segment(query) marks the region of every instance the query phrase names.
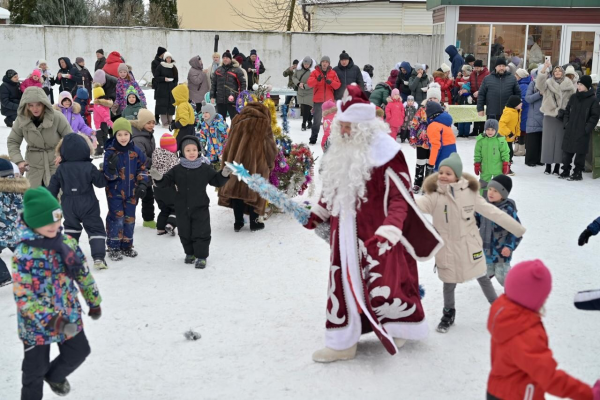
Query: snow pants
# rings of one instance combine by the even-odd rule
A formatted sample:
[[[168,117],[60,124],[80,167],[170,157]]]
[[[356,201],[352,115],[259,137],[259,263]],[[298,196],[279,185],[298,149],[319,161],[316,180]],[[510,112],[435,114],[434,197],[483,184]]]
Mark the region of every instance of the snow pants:
[[[313,106],[313,122],[311,132],[310,143],[316,143],[318,137],[322,122],[322,107],[323,103],[319,103],[315,102]]]
[[[223,119],[226,119],[228,113],[231,121],[232,121],[234,117],[238,114],[235,104],[232,104],[226,103],[224,104],[216,104],[216,109],[217,113],[222,115]]]
[[[164,231],[167,224],[169,224],[175,228],[177,227],[176,216],[174,205],[174,199],[176,195],[175,189],[171,187],[164,188],[154,187],[154,196],[158,205],[160,212],[157,218],[157,225],[156,223],[157,230]]]
[[[414,185],[420,187],[422,186],[425,175],[425,169],[428,163],[430,155],[430,149],[426,149],[422,147],[416,147],[416,157],[417,155],[416,166]]]
[[[125,250],[133,247],[133,236],[135,224],[135,212],[137,204],[137,200],[134,196],[123,199],[120,196],[116,197],[108,197],[108,205],[109,211],[106,220],[106,231],[108,236],[107,245],[109,249]]]
[[[155,216],[155,212],[154,201],[155,200],[153,188],[152,186],[148,186],[147,189],[146,196],[141,199],[142,203],[142,217],[144,221],[154,221]]]
[[[58,343],[60,354],[50,363],[50,345],[37,345],[33,346],[26,344],[24,346],[24,358],[22,366],[22,383],[21,400],[39,400],[43,398],[43,393],[44,379],[54,383],[61,383],[84,362],[91,351],[88,341],[83,330],[74,337],[62,343]]]
[[[487,188],[488,184],[493,178],[494,177],[502,174],[502,170],[500,172],[496,174],[486,173],[484,175],[483,171],[480,175],[480,180],[479,178],[480,186],[480,194],[484,197],[486,197],[487,193]]]
[[[501,262],[497,263],[487,263],[487,274],[488,278],[496,277],[497,281],[504,287],[505,278],[511,268],[510,263],[508,262]]]
[[[190,211],[180,212],[176,214],[178,233],[186,255],[193,255],[197,258],[207,259],[209,255],[209,250],[211,239],[211,231],[209,206],[200,208],[196,208]]]
[[[399,132],[400,127],[396,126],[391,126],[390,124],[390,134],[393,139],[396,140]]]
[[[92,259],[97,260],[104,259],[106,252],[105,241],[106,243],[106,231],[100,215],[100,210],[99,203],[94,195],[88,196],[65,196],[63,193],[62,202],[62,207],[65,220],[64,223],[64,232],[79,241],[82,231],[82,223],[87,234],[91,249]]]

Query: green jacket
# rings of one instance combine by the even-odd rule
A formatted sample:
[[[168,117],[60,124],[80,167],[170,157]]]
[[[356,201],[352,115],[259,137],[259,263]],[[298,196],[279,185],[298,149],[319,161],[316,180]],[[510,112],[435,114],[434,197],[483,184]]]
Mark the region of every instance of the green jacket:
[[[392,89],[387,82],[382,82],[377,84],[375,88],[369,97],[369,101],[379,107],[384,108],[387,104],[387,99],[391,94]]]
[[[295,86],[293,81],[294,71],[295,73],[296,69],[290,71],[289,67],[288,69],[287,67],[285,71],[284,69],[283,75],[284,77],[288,77],[288,85],[287,87],[291,89],[295,89]]]
[[[509,162],[510,158],[510,151],[505,138],[497,133],[492,137],[488,137],[484,132],[478,136],[475,148],[474,163],[481,163],[481,177],[491,175],[493,176],[502,174],[502,170],[503,162]]]

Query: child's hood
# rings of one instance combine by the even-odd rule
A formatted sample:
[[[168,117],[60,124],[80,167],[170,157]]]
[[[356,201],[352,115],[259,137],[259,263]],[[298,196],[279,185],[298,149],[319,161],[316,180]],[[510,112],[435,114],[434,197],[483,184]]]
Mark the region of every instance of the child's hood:
[[[65,107],[61,107],[57,104],[53,104],[54,109],[61,111],[64,115],[67,110],[72,110],[70,111],[74,114],[80,114],[81,110],[81,106],[77,101],[73,101],[71,106],[67,108]]]
[[[433,119],[432,122],[437,122],[442,124],[448,127],[452,127],[453,121],[452,117],[448,112],[444,111]]]
[[[113,101],[110,99],[95,99],[94,101],[94,105],[96,105],[111,108],[113,105]]]
[[[76,133],[72,133],[65,136],[59,143],[56,150],[60,155],[62,159],[61,163],[72,161],[91,161],[91,157],[93,150],[90,140],[84,135]]]
[[[455,188],[459,188],[463,190],[467,188],[474,192],[478,192],[480,188],[479,182],[477,178],[472,175],[467,173],[463,173],[461,178],[456,183],[452,184]],[[439,186],[438,183],[438,175],[440,174],[436,173],[429,176],[425,181],[423,187],[425,194],[432,194],[438,191]]]
[[[172,91],[173,96],[175,101],[174,106],[178,106],[189,101],[189,90],[186,84],[180,84],[175,87]]]
[[[499,343],[504,343],[510,340],[516,336],[528,330],[534,326],[541,323],[541,317],[538,313],[521,306],[511,301],[506,295],[502,295],[492,304],[488,321],[488,331],[491,333],[493,340]]]

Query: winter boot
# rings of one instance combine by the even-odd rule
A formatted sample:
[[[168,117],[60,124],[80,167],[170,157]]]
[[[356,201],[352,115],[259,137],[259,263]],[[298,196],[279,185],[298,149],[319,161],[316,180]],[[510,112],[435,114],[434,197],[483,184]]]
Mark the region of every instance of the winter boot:
[[[321,363],[328,363],[338,361],[349,360],[354,359],[356,354],[357,344],[347,349],[343,350],[336,350],[326,347],[313,353],[313,361]]]
[[[175,229],[171,224],[167,224],[165,227],[166,232],[170,234],[171,236],[175,236]]]
[[[303,122],[301,127],[301,131],[306,131],[306,126],[304,122]]]
[[[570,177],[570,170],[563,168],[563,172],[559,174],[559,179],[566,179]]]
[[[63,397],[69,394],[70,390],[70,386],[69,382],[65,378],[65,381],[61,383],[55,383],[51,382],[44,378],[44,379],[48,384],[53,392],[57,395]]]
[[[407,339],[395,338],[393,338],[394,342],[395,343],[397,348],[399,349],[405,345],[407,341]]]
[[[148,228],[155,229],[156,229],[156,222],[152,220],[153,221],[145,221],[143,222],[143,226]]]
[[[450,326],[454,324],[456,311],[454,308],[450,309],[444,308],[443,311],[443,316],[437,328],[437,331],[441,333],[445,333],[449,330]]]
[[[206,267],[207,261],[206,259],[198,258],[195,262],[195,268],[198,269],[203,269]]]
[[[108,249],[108,253],[110,260],[115,261],[119,261],[123,259],[123,256],[120,250],[118,249]]]
[[[309,121],[307,125],[307,129],[312,129],[312,121]]]
[[[193,255],[186,255],[185,260],[185,264],[194,264],[196,260],[196,257]]]
[[[234,223],[234,230],[235,232],[239,232],[244,226],[244,223],[243,222],[239,223],[235,222],[237,223]]]
[[[414,182],[413,191],[416,195],[420,190],[424,179],[425,169],[426,165],[416,165],[415,174],[415,178]]]
[[[568,181],[581,181],[582,179],[582,172],[580,171],[575,170],[572,175],[568,178]]]
[[[258,218],[255,219],[250,221],[250,228],[251,232],[262,230],[265,228],[265,224],[260,222]]]
[[[560,164],[557,163],[557,165],[556,163],[553,171],[552,174],[558,176],[560,175]]]
[[[138,253],[133,248],[129,248],[129,249],[122,250],[121,252],[123,256],[133,258],[137,257]]]
[[[546,167],[544,173],[546,175],[551,175],[551,168],[552,168],[551,164],[546,164]]]
[[[97,259],[95,260],[94,261],[94,267],[99,270],[107,269],[108,267],[104,259]]]

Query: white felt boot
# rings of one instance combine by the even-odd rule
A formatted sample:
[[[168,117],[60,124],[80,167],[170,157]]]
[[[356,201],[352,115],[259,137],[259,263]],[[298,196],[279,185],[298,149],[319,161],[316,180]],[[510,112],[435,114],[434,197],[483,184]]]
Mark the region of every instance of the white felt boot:
[[[397,348],[399,349],[404,346],[407,341],[406,339],[397,338],[393,338],[394,342],[395,343]]]
[[[343,350],[336,350],[326,347],[313,353],[313,361],[323,363],[328,363],[338,361],[349,360],[355,358],[357,346],[357,344],[347,349]]]

